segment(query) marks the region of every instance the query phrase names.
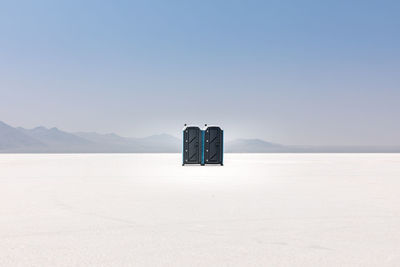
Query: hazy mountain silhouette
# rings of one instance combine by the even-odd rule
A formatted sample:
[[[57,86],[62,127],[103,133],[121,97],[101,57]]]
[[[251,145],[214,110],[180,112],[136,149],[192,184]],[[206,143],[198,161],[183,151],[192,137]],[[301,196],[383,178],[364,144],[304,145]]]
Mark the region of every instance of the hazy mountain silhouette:
[[[181,151],[182,147],[182,140],[176,137],[166,134],[162,134],[141,138],[137,138],[123,137],[113,133],[105,134],[101,134],[93,132],[84,132],[70,133],[54,128],[37,127],[32,129],[26,129],[21,127],[15,128],[0,121],[0,153],[176,153]],[[224,148],[226,152],[237,153],[284,153],[288,152],[295,153],[358,152],[400,152],[400,147],[353,146],[290,146],[272,143],[257,139],[238,139],[229,142],[225,142]]]
[[[113,133],[107,134],[100,134],[93,132],[85,133],[87,132],[70,133],[54,128],[46,128],[42,126],[31,129],[26,129],[21,127],[15,128],[0,121],[0,152],[7,153],[129,153],[173,153],[181,151],[181,140],[173,136],[166,134],[155,135],[142,138],[132,138],[119,136]]]
[[[19,130],[8,125],[3,122],[0,121],[0,150],[17,149],[21,148],[40,147],[41,147],[45,145],[38,140],[30,137]]]
[[[42,126],[31,129],[25,129],[21,127],[18,127],[17,130],[47,145],[48,146],[63,146],[67,145],[78,146],[89,145],[92,143],[86,139],[80,137],[73,134],[62,131],[56,128],[49,129]]]

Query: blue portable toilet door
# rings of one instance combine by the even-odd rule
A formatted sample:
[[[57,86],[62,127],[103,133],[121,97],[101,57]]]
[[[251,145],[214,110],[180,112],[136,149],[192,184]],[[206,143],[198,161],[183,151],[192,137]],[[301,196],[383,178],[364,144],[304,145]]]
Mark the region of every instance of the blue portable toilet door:
[[[209,127],[205,129],[205,163],[208,164],[222,164],[222,132],[221,128],[217,127]]]
[[[187,127],[184,131],[184,160],[183,164],[201,164],[201,132],[199,128],[197,127]]]

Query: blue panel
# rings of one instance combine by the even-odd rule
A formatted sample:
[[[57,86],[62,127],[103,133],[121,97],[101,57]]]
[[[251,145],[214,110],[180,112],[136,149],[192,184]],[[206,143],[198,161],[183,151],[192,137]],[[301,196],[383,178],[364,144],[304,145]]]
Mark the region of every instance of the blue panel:
[[[223,134],[223,130],[221,130],[221,145],[222,149],[221,147],[222,152],[221,157],[221,165],[223,165],[223,161],[224,149],[224,145],[223,147],[224,141]]]

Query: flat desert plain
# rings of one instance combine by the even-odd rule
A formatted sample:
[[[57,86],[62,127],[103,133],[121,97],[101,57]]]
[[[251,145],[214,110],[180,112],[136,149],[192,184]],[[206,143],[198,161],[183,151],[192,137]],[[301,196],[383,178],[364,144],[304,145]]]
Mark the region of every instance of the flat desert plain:
[[[0,159],[0,266],[36,266],[40,267],[75,266],[219,266],[400,266],[400,154],[225,154],[225,166],[181,166],[181,154],[1,154]]]

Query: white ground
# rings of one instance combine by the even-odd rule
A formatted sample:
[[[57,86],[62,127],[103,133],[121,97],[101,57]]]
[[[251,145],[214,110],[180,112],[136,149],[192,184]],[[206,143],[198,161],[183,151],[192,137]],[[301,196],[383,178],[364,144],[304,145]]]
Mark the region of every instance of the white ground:
[[[12,155],[2,154],[0,158],[0,266],[36,266],[40,267],[77,266],[299,266],[400,266],[400,154],[226,154],[225,167],[181,167],[179,154],[126,154]]]

